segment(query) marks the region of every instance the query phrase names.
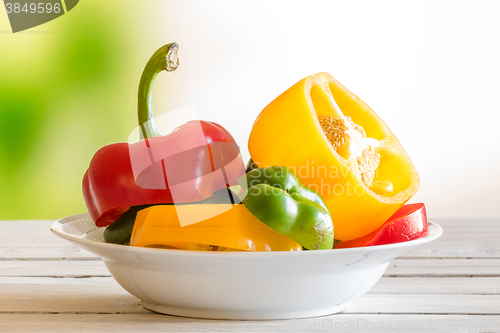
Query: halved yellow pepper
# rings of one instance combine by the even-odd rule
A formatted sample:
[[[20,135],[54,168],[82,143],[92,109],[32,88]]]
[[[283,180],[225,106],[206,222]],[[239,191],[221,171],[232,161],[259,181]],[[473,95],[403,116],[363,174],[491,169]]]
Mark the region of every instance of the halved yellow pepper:
[[[321,73],[305,78],[294,85],[269,104],[260,114],[254,123],[249,139],[249,152],[254,162],[260,167],[279,165],[287,166],[294,170],[302,183],[311,187],[321,194],[329,209],[334,225],[336,239],[347,240],[358,238],[368,234],[379,227],[411,197],[419,189],[419,176],[413,164],[397,139],[380,117],[365,103],[327,73]]]
[[[290,238],[276,232],[253,216],[243,204],[189,204],[176,207],[175,205],[158,205],[147,208],[138,212],[131,237],[130,245],[144,247],[169,247],[181,249],[191,249],[204,250],[211,246],[223,247],[234,250],[253,251],[301,251],[302,247]],[[176,209],[183,208],[183,218],[190,219],[184,214],[192,214],[193,219],[202,216],[214,216],[197,223],[181,226]]]

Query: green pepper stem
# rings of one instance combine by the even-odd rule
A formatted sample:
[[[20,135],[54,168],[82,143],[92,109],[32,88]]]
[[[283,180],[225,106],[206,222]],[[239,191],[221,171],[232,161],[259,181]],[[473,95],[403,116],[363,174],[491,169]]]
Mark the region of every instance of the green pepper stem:
[[[152,56],[147,63],[144,69],[140,80],[138,92],[138,122],[141,129],[141,139],[157,136],[161,135],[156,128],[153,111],[152,102],[152,87],[157,75],[162,71],[174,71],[179,65],[178,54],[178,43],[170,43],[159,48]]]

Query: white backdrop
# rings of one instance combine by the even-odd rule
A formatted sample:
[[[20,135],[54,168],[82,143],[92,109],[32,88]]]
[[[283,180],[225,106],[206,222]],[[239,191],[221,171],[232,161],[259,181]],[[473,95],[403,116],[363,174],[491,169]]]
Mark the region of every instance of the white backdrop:
[[[323,71],[328,72],[365,101],[382,117],[397,136],[415,164],[421,177],[421,188],[411,201],[426,203],[430,217],[500,217],[500,142],[498,130],[500,119],[500,21],[498,17],[500,1],[357,1],[353,2],[257,0],[249,1],[180,0],[148,3],[151,19],[148,26],[141,26],[141,31],[156,30],[145,42],[151,47],[144,49],[144,60],[161,44],[174,40],[179,42],[181,65],[177,72],[161,76],[155,87],[155,114],[195,103],[202,117],[223,124],[234,136],[248,159],[247,140],[254,119],[265,105],[297,81],[308,75]]]

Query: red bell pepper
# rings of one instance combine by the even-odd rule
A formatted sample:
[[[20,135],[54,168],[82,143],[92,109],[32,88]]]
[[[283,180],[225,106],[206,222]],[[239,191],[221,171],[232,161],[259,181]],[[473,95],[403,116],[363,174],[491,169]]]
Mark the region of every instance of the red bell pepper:
[[[366,236],[347,241],[342,241],[335,246],[335,248],[347,248],[368,246],[381,245],[402,242],[412,240],[421,237],[426,233],[428,228],[426,211],[423,203],[405,205],[394,214],[379,228]]]
[[[98,227],[104,227],[112,223],[132,206],[148,204],[161,204],[193,202],[203,200],[213,195],[214,191],[237,184],[237,179],[245,173],[245,167],[235,141],[229,132],[216,123],[204,121],[192,121],[180,126],[169,134],[162,137],[157,130],[153,118],[151,94],[153,81],[162,70],[173,71],[178,67],[177,51],[179,47],[175,42],[159,48],[147,63],[140,80],[138,98],[138,116],[142,140],[134,144],[118,143],[107,145],[98,150],[92,159],[83,179],[83,195],[90,215]]]

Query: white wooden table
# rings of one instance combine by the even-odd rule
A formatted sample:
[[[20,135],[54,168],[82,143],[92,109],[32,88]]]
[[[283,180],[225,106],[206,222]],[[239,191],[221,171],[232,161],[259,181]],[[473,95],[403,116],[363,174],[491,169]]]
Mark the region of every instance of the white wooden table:
[[[114,281],[99,258],[53,235],[49,229],[50,221],[0,221],[0,332],[101,332],[207,332],[211,331],[236,332],[347,332],[370,331],[377,332],[500,332],[500,220],[488,219],[435,219],[444,229],[444,235],[438,240],[417,249],[393,261],[379,283],[342,313],[318,318],[272,321],[230,321],[194,319],[157,314],[142,307],[140,300],[127,293]]]

